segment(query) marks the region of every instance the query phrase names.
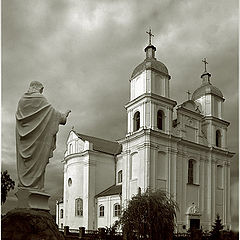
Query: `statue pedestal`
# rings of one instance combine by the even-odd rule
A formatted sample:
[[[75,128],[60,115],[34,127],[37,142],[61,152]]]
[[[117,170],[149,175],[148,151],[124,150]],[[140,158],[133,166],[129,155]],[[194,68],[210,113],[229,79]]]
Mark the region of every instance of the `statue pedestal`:
[[[50,196],[50,195],[42,191],[40,191],[32,189],[22,188],[18,188],[16,195],[18,199],[18,208],[33,209],[37,209],[41,210],[50,211],[48,204],[48,200]]]
[[[63,233],[59,232],[58,227],[49,212],[41,210],[25,209],[14,209],[9,212],[2,218],[1,225],[1,239],[4,240],[44,240],[42,239],[49,240],[64,240]]]

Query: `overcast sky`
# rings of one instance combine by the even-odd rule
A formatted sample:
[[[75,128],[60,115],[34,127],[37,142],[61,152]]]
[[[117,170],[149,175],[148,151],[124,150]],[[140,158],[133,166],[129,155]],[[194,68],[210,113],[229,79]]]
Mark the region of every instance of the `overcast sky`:
[[[18,101],[27,90],[30,82],[36,80],[42,82],[45,87],[44,95],[55,108],[61,111],[72,109],[67,125],[61,126],[57,139],[57,148],[47,167],[46,178],[46,191],[52,195],[50,203],[53,210],[56,200],[62,196],[63,176],[63,166],[61,162],[64,155],[66,138],[72,127],[78,132],[111,140],[115,140],[124,137],[126,130],[126,112],[123,106],[129,101],[129,79],[134,68],[145,59],[144,49],[147,45],[148,39],[146,32],[150,26],[154,35],[153,42],[157,49],[156,57],[166,65],[171,76],[170,85],[171,98],[180,104],[187,99],[187,90],[193,91],[202,84],[200,76],[204,69],[202,60],[205,56],[208,61],[208,71],[212,74],[211,83],[222,91],[225,99],[224,106],[224,119],[231,123],[228,130],[228,141],[229,149],[237,154],[232,158],[231,175],[231,202],[233,227],[237,229],[238,219],[238,0],[232,0],[181,0],[142,1],[132,0],[111,1],[69,0],[2,0],[2,157],[2,170],[7,169],[17,185],[15,142],[15,114]],[[3,213],[16,206],[15,189],[9,196],[8,200],[3,207]]]

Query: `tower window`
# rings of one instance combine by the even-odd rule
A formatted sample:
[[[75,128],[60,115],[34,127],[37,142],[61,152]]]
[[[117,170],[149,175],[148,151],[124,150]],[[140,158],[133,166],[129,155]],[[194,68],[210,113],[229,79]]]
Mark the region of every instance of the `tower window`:
[[[140,112],[139,111],[135,113],[134,116],[134,131],[136,131],[140,129]]]
[[[104,206],[101,205],[99,208],[99,217],[104,217]]]
[[[61,209],[60,212],[60,218],[63,218],[63,209]]]
[[[193,175],[194,171],[194,161],[193,160],[189,160],[188,163],[188,182],[189,184],[193,184],[193,180],[194,174]]]
[[[122,183],[122,170],[121,170],[119,171],[118,172],[118,183]]]
[[[216,133],[216,145],[217,147],[221,147],[221,134],[219,130],[217,130]]]
[[[76,200],[75,198],[75,216],[83,216],[83,200],[81,198],[77,198]]]
[[[114,217],[117,217],[121,215],[121,206],[119,204],[115,204],[114,207]]]
[[[164,128],[164,115],[163,111],[159,110],[157,113],[157,127],[158,129],[163,130]]]

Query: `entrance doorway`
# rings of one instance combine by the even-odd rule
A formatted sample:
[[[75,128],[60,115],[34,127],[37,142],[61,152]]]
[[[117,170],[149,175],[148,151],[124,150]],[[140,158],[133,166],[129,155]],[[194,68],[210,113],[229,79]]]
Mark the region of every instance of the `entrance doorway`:
[[[200,229],[200,219],[190,219],[190,229]]]

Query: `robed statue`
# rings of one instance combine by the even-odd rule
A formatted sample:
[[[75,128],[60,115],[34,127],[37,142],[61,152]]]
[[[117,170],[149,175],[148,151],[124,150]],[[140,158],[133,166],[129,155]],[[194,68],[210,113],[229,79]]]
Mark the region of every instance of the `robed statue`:
[[[16,115],[16,142],[17,164],[17,168],[19,183],[18,187],[31,188],[41,190],[44,188],[44,181],[45,169],[56,147],[56,135],[59,128],[59,124],[65,125],[70,111],[69,109],[66,113],[61,113],[56,110],[49,104],[47,100],[42,94],[44,86],[38,81],[34,81],[30,83],[29,90],[23,95],[18,104]]]

